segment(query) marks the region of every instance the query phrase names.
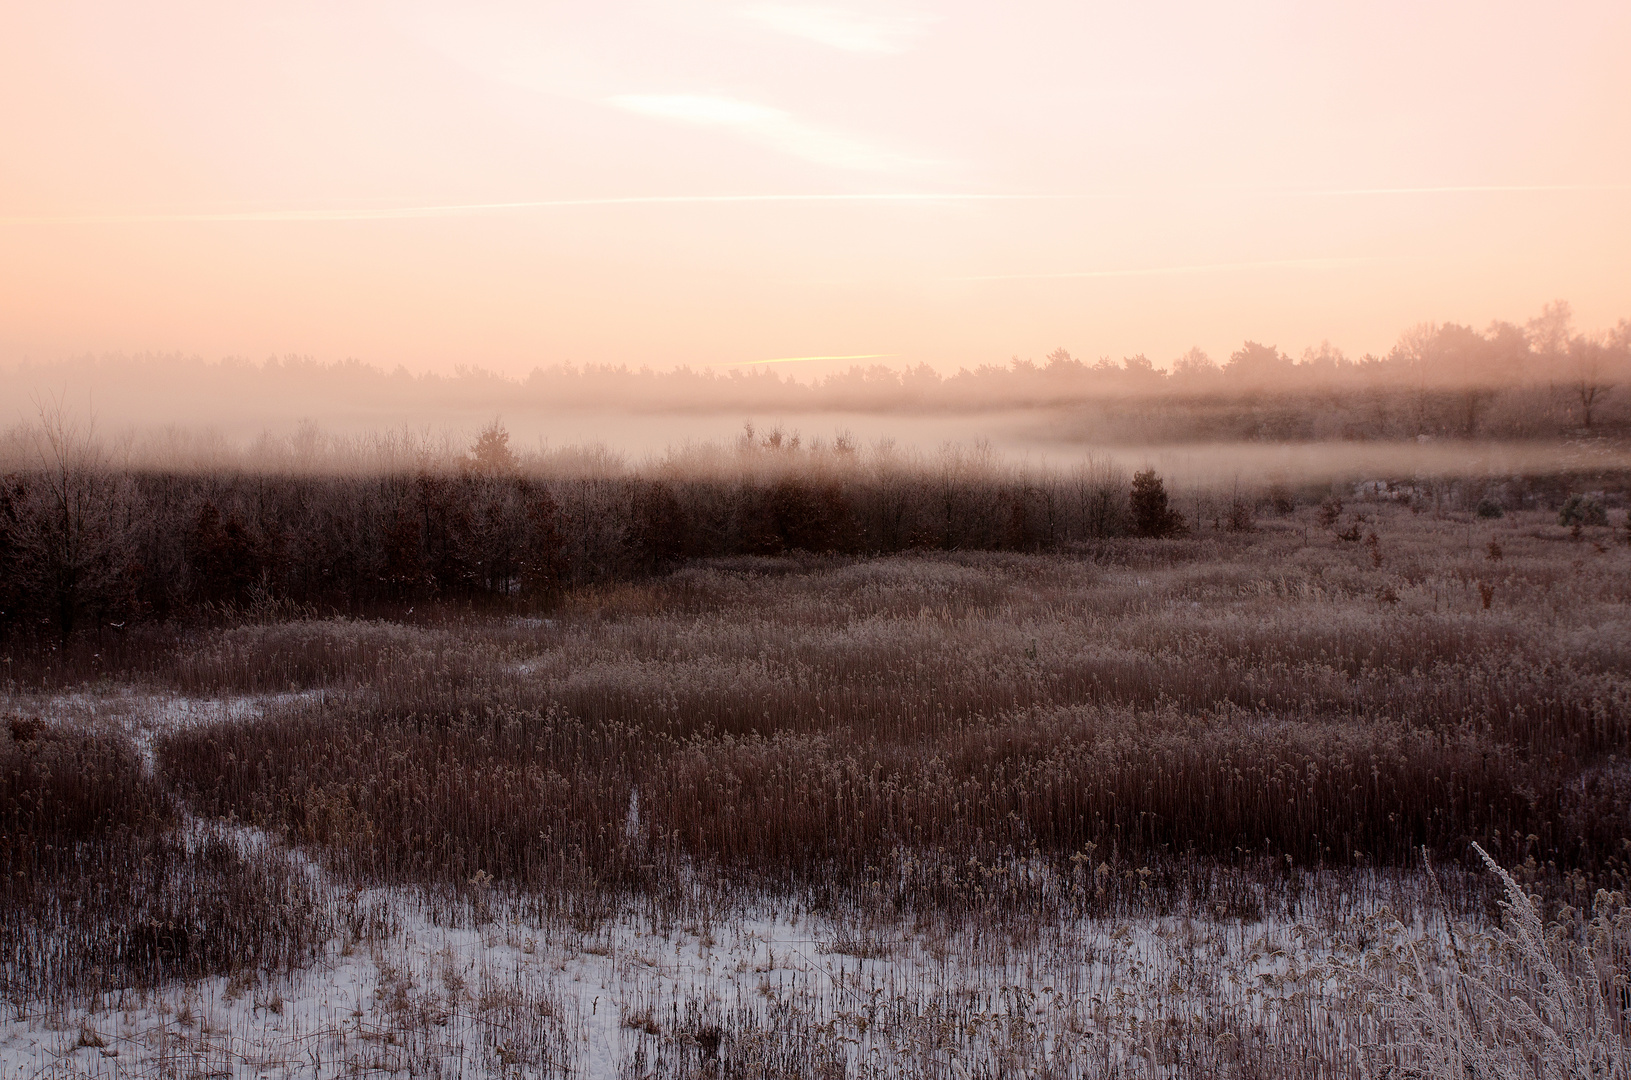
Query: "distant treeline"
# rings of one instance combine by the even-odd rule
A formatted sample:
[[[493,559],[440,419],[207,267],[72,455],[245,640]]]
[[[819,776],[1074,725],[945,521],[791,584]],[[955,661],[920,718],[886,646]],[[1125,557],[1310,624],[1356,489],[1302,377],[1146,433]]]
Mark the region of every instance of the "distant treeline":
[[[1162,368],[1143,355],[1085,362],[1058,348],[1041,362],[1020,360],[942,375],[926,364],[906,369],[859,365],[808,384],[765,369],[729,371],[558,365],[537,368],[521,379],[465,367],[452,376],[391,371],[353,361],[330,365],[296,357],[262,363],[159,356],[19,366],[0,372],[0,397],[18,401],[65,388],[93,390],[101,410],[124,420],[156,417],[196,423],[247,403],[263,414],[309,416],[313,405],[372,416],[614,409],[627,411],[952,412],[1064,406],[1096,441],[1269,438],[1393,438],[1422,436],[1535,437],[1580,428],[1631,428],[1631,320],[1596,335],[1574,333],[1567,303],[1557,302],[1523,325],[1498,321],[1481,332],[1462,324],[1422,325],[1407,331],[1386,355],[1351,358],[1327,343],[1294,359],[1274,346],[1247,341],[1220,364],[1196,348]]]
[[[66,636],[76,629],[259,605],[309,605],[321,611],[354,611],[383,603],[431,600],[532,603],[568,585],[656,573],[695,558],[803,552],[869,554],[912,549],[1045,550],[1092,538],[1176,532],[1184,526],[1152,472],[1135,484],[1117,468],[1091,467],[1045,475],[1006,473],[967,459],[948,460],[935,472],[846,465],[841,451],[822,469],[800,455],[797,466],[744,469],[738,476],[535,476],[517,471],[499,430],[488,429],[488,444],[466,469],[394,474],[345,475],[143,472],[77,464],[12,473],[0,485],[0,634]]]

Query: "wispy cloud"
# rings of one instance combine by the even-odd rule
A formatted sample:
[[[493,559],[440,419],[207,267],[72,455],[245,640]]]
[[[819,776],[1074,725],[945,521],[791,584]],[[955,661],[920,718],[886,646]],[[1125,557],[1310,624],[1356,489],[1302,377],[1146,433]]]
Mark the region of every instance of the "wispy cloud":
[[[882,14],[874,11],[864,12],[824,5],[765,3],[744,8],[743,14],[778,31],[849,52],[889,55],[905,52],[925,33],[934,20],[929,16],[904,14]]]
[[[946,279],[954,281],[984,281],[1112,278],[1190,274],[1277,268],[1330,269],[1378,261],[1376,257],[1340,257],[1336,258],[1315,258],[1169,266],[1165,267],[1136,268],[1078,271],[958,276]]]
[[[614,96],[608,100],[613,106],[643,115],[700,126],[727,130],[758,144],[825,166],[854,170],[883,171],[917,163],[905,157],[864,143],[844,134],[806,124],[785,111],[768,106],[728,98],[686,94],[635,94]]]
[[[876,193],[667,195],[637,196],[432,205],[380,208],[290,209],[189,213],[73,215],[22,215],[0,216],[0,225],[66,225],[174,223],[380,221],[462,216],[547,209],[661,205],[768,203],[949,203],[1033,200],[1039,195],[950,192],[886,192]]]

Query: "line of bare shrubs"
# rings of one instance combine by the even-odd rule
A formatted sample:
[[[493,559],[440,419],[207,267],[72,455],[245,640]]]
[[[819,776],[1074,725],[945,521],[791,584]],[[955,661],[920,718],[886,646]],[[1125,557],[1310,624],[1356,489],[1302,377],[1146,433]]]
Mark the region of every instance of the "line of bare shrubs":
[[[99,460],[41,459],[48,466],[15,472],[0,482],[0,632],[67,636],[77,629],[212,610],[278,612],[277,605],[315,604],[328,612],[428,600],[503,603],[546,601],[566,585],[651,574],[696,558],[802,552],[873,554],[915,549],[1044,550],[1091,538],[1124,535],[1152,521],[1157,531],[1175,531],[1177,519],[1164,505],[1133,515],[1125,477],[1108,466],[1033,475],[985,459],[947,458],[937,466],[876,464],[840,455],[706,464],[696,475],[667,467],[636,474],[541,477],[518,472],[511,457],[489,467],[426,468],[416,473],[339,476],[237,473],[152,473],[115,470]]]
[[[219,827],[185,832],[170,795],[144,769],[135,748],[121,738],[14,715],[0,726],[0,990],[17,1008],[159,982],[244,969],[278,970],[305,961],[325,938],[325,916],[308,881],[273,852],[247,852]]]

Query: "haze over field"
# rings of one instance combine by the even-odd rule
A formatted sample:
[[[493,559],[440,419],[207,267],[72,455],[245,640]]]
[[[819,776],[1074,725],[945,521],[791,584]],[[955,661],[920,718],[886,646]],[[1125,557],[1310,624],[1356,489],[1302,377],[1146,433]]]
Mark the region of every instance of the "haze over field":
[[[1359,4],[916,0],[287,0],[11,3],[0,39],[0,1076],[50,1080],[371,1076],[449,1080],[1281,1080],[1631,1078],[1631,77],[1631,4],[1380,0]]]
[[[969,3],[810,4],[768,1],[626,0],[599,4],[52,4],[9,11],[0,59],[0,365],[103,353],[260,357],[292,354],[444,372],[469,363],[514,376],[558,364],[756,366],[819,375],[857,363],[954,371],[1067,348],[1080,357],[1147,355],[1161,366],[1197,346],[1221,361],[1245,339],[1274,343],[1294,356],[1328,338],[1355,356],[1387,353],[1403,328],[1430,319],[1482,327],[1570,297],[1581,328],[1609,327],[1626,313],[1631,267],[1630,8],[1610,0],[1554,6],[1390,3],[1343,10],[1287,3],[1027,4],[1022,11]]]

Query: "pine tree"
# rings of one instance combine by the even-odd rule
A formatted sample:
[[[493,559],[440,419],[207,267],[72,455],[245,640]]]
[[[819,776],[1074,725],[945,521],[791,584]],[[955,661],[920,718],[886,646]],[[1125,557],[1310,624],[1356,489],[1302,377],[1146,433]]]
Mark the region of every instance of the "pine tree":
[[[515,454],[509,449],[509,434],[499,421],[496,419],[480,432],[470,452],[472,470],[485,475],[498,475],[515,471],[518,464]]]
[[[1187,531],[1182,515],[1170,508],[1162,479],[1151,468],[1134,474],[1130,499],[1135,534],[1144,537],[1169,537]]]

